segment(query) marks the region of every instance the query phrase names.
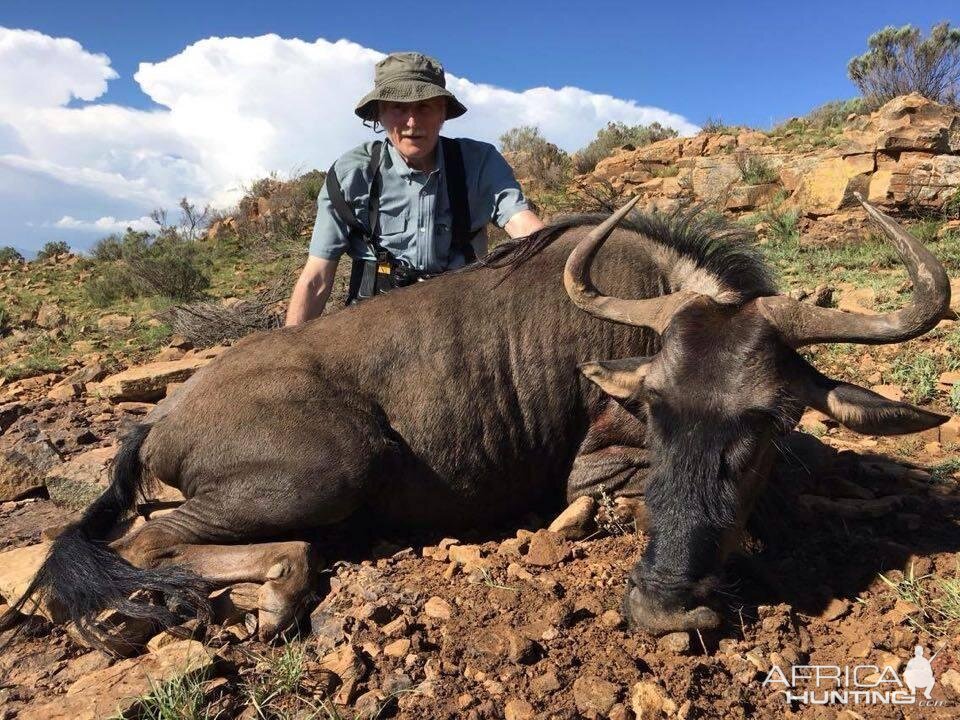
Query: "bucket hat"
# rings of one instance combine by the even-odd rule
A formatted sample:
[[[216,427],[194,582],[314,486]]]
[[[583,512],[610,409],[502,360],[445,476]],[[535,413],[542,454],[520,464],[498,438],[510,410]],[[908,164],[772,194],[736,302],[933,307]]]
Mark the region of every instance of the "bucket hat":
[[[392,53],[376,64],[375,70],[374,89],[361,99],[355,109],[355,114],[366,121],[375,121],[378,116],[377,102],[381,100],[397,102],[414,102],[440,97],[447,98],[447,119],[459,117],[467,110],[445,86],[445,75],[442,65],[433,58],[416,52]]]

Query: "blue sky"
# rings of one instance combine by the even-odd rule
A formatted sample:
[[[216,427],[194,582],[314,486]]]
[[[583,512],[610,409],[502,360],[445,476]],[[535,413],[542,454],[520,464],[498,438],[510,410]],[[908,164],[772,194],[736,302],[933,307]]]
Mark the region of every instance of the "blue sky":
[[[845,72],[847,60],[865,49],[867,35],[886,25],[916,24],[925,29],[956,14],[957,0],[787,3],[759,2],[614,3],[605,1],[534,3],[365,3],[221,2],[30,2],[6,0],[0,6],[0,28],[37,31],[43,36],[17,36],[19,51],[38,75],[24,79],[26,95],[57,73],[65,96],[28,101],[47,131],[45,135],[0,115],[0,242],[32,249],[48,239],[66,239],[77,247],[87,246],[107,228],[144,217],[155,204],[173,204],[181,194],[223,204],[257,173],[323,166],[362,137],[351,115],[353,97],[367,85],[376,53],[416,48],[440,58],[452,76],[510,91],[504,112],[513,123],[542,121],[545,136],[572,150],[611,118],[634,122],[663,118],[683,129],[712,119],[764,128],[830,100],[857,95]],[[458,124],[461,132],[493,140],[504,128],[493,120],[496,108],[476,107]],[[570,87],[578,93],[538,95],[530,89]],[[229,38],[252,38],[274,33],[279,41],[237,43]],[[80,45],[64,49],[53,38],[69,38]],[[47,64],[32,62],[42,52],[57,56]],[[342,76],[329,71],[343,56]],[[142,62],[154,64],[135,78]],[[329,46],[340,38],[355,44]],[[265,107],[250,106],[261,95]]]

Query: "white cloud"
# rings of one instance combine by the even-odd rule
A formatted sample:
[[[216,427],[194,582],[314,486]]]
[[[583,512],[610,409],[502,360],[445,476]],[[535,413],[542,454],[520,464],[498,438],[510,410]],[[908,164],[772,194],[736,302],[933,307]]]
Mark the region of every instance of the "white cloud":
[[[0,109],[21,109],[27,107],[50,107],[67,104],[72,98],[93,101],[107,90],[107,81],[118,77],[105,55],[87,53],[76,40],[65,38],[53,38],[35,31],[0,28]]]
[[[372,86],[373,66],[384,54],[348,41],[286,39],[272,34],[250,38],[210,38],[194,43],[165,61],[141,64],[133,79],[161,109],[146,111],[104,103],[68,108],[71,97],[91,101],[104,94],[108,80],[117,77],[106,56],[89,53],[73,40],[49,37],[38,32],[0,29],[0,174],[30,176],[32,184],[50,182],[86,197],[92,193],[105,201],[85,216],[63,197],[45,196],[35,198],[34,227],[89,232],[133,212],[144,214],[159,206],[173,207],[183,195],[200,204],[226,205],[236,201],[244,185],[271,172],[287,174],[316,167],[324,170],[341,153],[373,135],[353,114],[354,103]],[[657,121],[690,135],[697,128],[680,115],[575,87],[530,89],[517,92],[448,74],[448,85],[470,110],[464,117],[449,122],[444,133],[495,142],[506,129],[523,124],[538,125],[546,138],[571,151],[585,145],[606,122],[617,120],[633,124]],[[21,218],[13,228],[0,212],[0,238],[25,226]],[[0,194],[0,211],[7,202]],[[105,202],[112,217],[103,213]]]
[[[69,215],[65,215],[53,225],[59,228],[95,232],[101,235],[124,232],[128,228],[137,231],[155,231],[159,228],[157,224],[150,216],[143,216],[139,218],[127,220],[118,220],[112,216],[104,216],[92,222],[82,221]]]

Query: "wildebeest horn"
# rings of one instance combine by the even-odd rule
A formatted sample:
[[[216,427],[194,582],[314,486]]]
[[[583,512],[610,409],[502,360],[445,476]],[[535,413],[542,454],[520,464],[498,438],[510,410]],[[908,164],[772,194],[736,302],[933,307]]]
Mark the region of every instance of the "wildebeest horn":
[[[683,291],[648,299],[623,299],[599,294],[590,277],[590,269],[595,255],[616,226],[633,208],[641,197],[636,196],[597,227],[574,248],[567,260],[564,271],[564,286],[573,303],[595,317],[628,325],[648,327],[661,334],[679,307],[698,293]]]
[[[824,308],[800,302],[784,296],[763,297],[756,301],[759,309],[778,329],[785,342],[794,347],[827,342],[844,342],[868,344],[887,344],[903,342],[919,336],[929,331],[945,316],[949,308],[951,291],[948,277],[942,265],[928,249],[891,218],[863,200],[859,193],[854,193],[857,199],[894,245],[914,285],[912,303],[898,311],[875,315],[863,315]]]

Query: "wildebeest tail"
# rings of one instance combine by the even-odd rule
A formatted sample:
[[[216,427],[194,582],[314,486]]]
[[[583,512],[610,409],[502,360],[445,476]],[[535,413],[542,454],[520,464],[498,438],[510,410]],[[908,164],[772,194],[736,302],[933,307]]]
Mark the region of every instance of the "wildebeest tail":
[[[196,611],[206,609],[206,586],[197,575],[178,567],[143,569],[132,566],[107,546],[106,539],[117,523],[134,508],[144,478],[138,453],[151,428],[146,424],[138,424],[122,441],[114,462],[111,484],[85,511],[79,521],[69,526],[53,541],[50,551],[24,594],[0,620],[0,629],[8,627],[21,611],[30,612],[43,602],[56,618],[73,621],[81,634],[93,645],[104,648],[92,622],[101,610],[112,608],[127,616],[155,621],[158,626],[170,626],[181,619],[175,608]],[[161,594],[166,605],[150,603],[157,593]]]

